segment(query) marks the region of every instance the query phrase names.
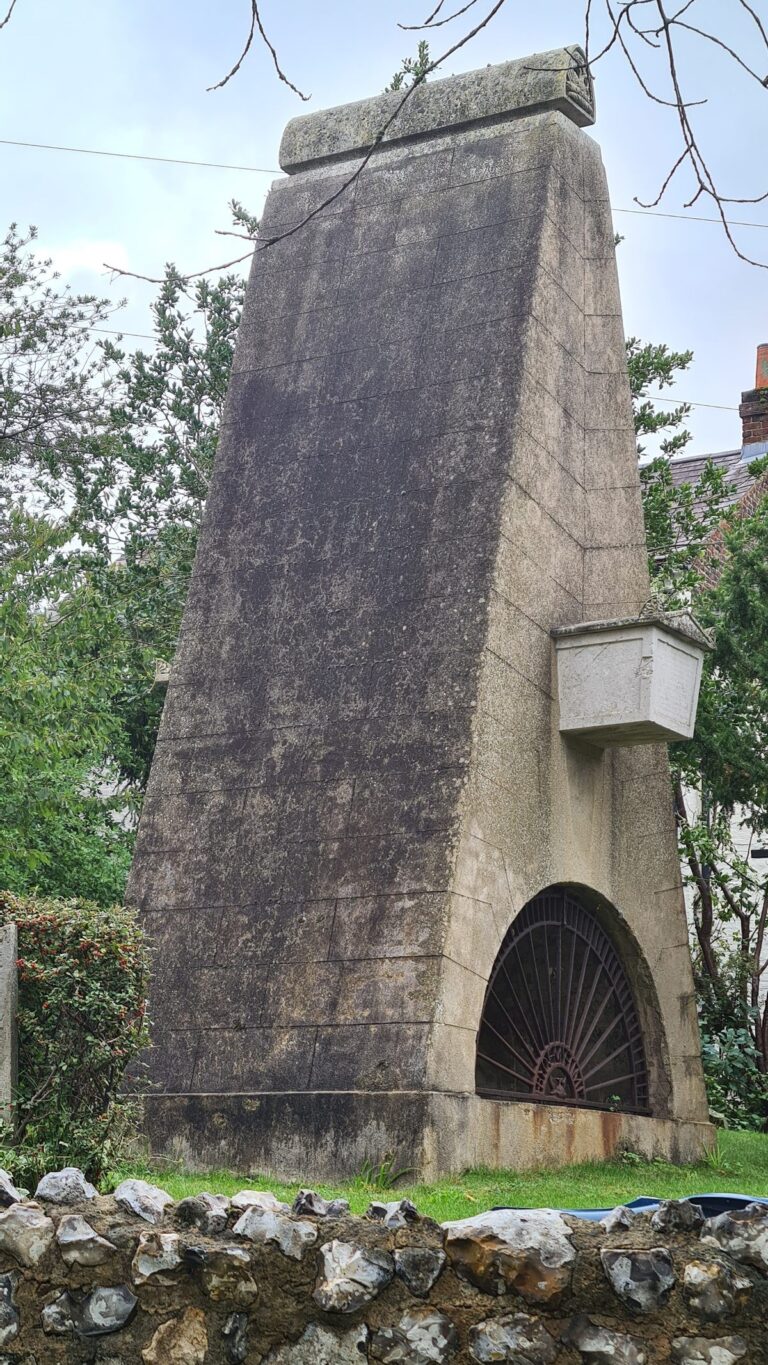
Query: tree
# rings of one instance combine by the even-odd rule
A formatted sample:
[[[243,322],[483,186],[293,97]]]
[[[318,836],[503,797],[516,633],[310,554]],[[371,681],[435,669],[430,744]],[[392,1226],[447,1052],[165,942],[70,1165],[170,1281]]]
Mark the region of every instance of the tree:
[[[673,745],[670,754],[681,863],[691,897],[694,957],[707,1079],[713,1111],[738,1126],[763,1126],[768,1114],[768,880],[748,855],[768,836],[768,488],[760,461],[752,465],[758,487],[747,508],[729,505],[730,489],[721,470],[708,462],[696,483],[675,487],[665,454],[642,468],[646,528],[653,588],[662,606],[673,610],[688,605],[711,634],[715,648],[705,661],[695,735],[690,743]]]
[[[60,287],[50,260],[40,259],[31,248],[38,234],[34,227],[22,236],[13,223],[0,244],[0,481],[0,490],[7,499],[67,458],[104,423],[109,364],[101,347],[90,340],[94,332],[115,310],[115,304]],[[62,502],[61,492],[51,480],[47,491],[59,506]]]
[[[130,858],[131,832],[149,770],[163,699],[153,684],[156,659],[173,656],[217,439],[245,284],[234,275],[187,290],[170,266],[152,311],[157,343],[153,352],[128,355],[113,341],[93,341],[93,329],[106,317],[108,305],[94,298],[73,298],[28,248],[34,233],[22,239],[12,228],[0,254],[1,464],[4,547],[0,560],[0,666],[3,680],[0,731],[3,789],[0,793],[0,887],[53,895],[83,895],[101,903],[120,898]]]
[[[19,892],[34,886],[49,895],[72,895],[76,889],[101,903],[119,900],[130,859],[130,837],[125,824],[131,805],[118,780],[114,754],[121,741],[118,719],[111,710],[110,694],[117,685],[111,649],[104,644],[116,630],[100,576],[81,554],[65,552],[66,531],[42,518],[13,506],[7,513],[7,537],[0,572],[0,887]]]

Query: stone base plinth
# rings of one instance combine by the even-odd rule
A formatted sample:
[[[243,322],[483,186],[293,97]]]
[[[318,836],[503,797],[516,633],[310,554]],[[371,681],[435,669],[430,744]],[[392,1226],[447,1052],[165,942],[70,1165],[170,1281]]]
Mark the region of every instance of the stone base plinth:
[[[605,1159],[625,1149],[646,1157],[685,1163],[699,1160],[714,1143],[714,1128],[709,1124],[610,1112],[489,1100],[470,1094],[394,1091],[377,1093],[349,1092],[293,1092],[229,1095],[158,1095],[146,1099],[144,1129],[153,1154],[181,1161],[187,1169],[230,1168],[244,1172],[263,1172],[303,1182],[353,1178],[367,1161],[376,1165],[392,1154],[397,1166],[412,1171],[412,1179],[433,1180],[469,1167],[526,1169]]]

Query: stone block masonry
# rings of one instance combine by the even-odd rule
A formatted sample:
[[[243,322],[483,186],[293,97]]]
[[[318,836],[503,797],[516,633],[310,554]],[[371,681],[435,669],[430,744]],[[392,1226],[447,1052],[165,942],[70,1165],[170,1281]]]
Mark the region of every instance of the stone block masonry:
[[[245,1190],[231,1199],[206,1193],[174,1203],[163,1190],[128,1179],[109,1197],[98,1196],[77,1171],[47,1175],[34,1201],[27,1200],[0,1171],[0,1361],[23,1365],[304,1365],[475,1365],[498,1360],[527,1365],[735,1365],[768,1362],[768,1211],[762,1206],[704,1221],[692,1205],[669,1202],[649,1216],[618,1209],[600,1226],[545,1210],[498,1210],[438,1226],[405,1200],[371,1204],[365,1218],[351,1217],[344,1200],[329,1202],[305,1189],[289,1208],[268,1192]]]
[[[428,1176],[473,1165],[517,1165],[603,1156],[623,1142],[650,1155],[697,1156],[709,1138],[690,965],[664,749],[589,751],[558,734],[550,630],[579,621],[636,614],[649,594],[644,535],[608,195],[598,149],[581,127],[593,119],[592,95],[578,51],[568,49],[425,85],[362,170],[360,152],[396,99],[392,95],[289,124],[282,153],[288,176],[271,188],[251,273],[212,484],[128,887],[153,942],[151,1088],[145,1120],[152,1146],[190,1164],[282,1171],[304,1179],[349,1174],[388,1155]],[[505,935],[523,907],[547,888],[567,885],[585,896],[627,970],[647,1053],[649,1103],[639,1112],[499,1101],[475,1093],[476,1040],[488,981]]]

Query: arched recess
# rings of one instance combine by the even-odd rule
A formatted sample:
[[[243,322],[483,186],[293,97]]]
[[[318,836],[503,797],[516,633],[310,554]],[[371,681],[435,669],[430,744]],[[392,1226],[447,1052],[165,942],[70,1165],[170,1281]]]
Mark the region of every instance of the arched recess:
[[[491,1098],[650,1114],[654,1090],[647,1060],[649,1010],[640,1011],[630,975],[646,994],[648,974],[636,951],[630,951],[629,934],[617,934],[618,915],[589,889],[562,885],[550,887],[528,902],[513,922],[502,943],[488,982],[477,1039],[476,1093]]]

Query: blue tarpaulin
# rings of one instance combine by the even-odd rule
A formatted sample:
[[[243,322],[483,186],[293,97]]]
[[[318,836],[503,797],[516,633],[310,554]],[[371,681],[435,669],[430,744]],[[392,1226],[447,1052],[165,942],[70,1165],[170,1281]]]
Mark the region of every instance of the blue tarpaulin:
[[[758,1196],[729,1193],[705,1193],[685,1196],[685,1200],[700,1207],[705,1217],[712,1217],[725,1212],[732,1212],[754,1203],[760,1203],[768,1206],[768,1198]],[[653,1211],[663,1201],[656,1197],[640,1196],[624,1205],[629,1209],[637,1211]],[[607,1215],[612,1209],[563,1209],[562,1212],[593,1221],[598,1221]]]

